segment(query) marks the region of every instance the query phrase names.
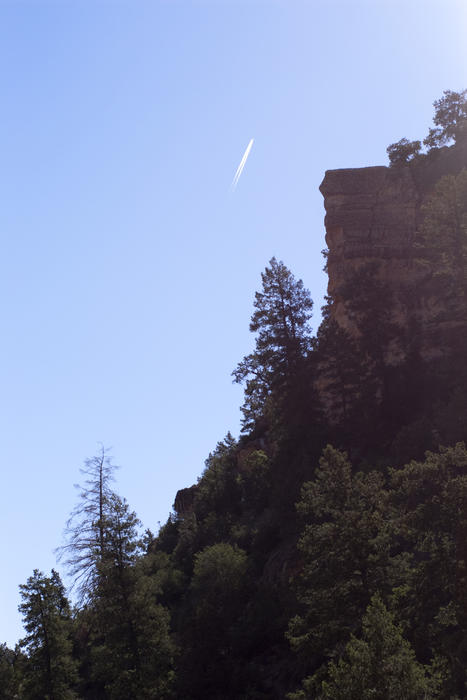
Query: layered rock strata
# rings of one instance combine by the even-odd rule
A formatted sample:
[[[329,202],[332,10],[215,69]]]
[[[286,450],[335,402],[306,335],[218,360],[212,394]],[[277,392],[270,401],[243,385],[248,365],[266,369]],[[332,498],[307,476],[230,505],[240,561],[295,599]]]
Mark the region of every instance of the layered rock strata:
[[[330,315],[344,328],[354,336],[358,335],[357,321],[349,311],[349,305],[344,293],[345,286],[363,266],[370,265],[390,295],[392,321],[401,329],[401,337],[409,333],[415,322],[419,335],[419,349],[425,360],[435,359],[445,353],[452,322],[447,318],[442,328],[443,308],[447,300],[416,294],[430,270],[418,262],[416,245],[423,216],[422,206],[432,192],[435,184],[444,174],[456,174],[467,165],[467,148],[444,148],[420,164],[393,168],[383,166],[327,171],[320,188],[324,197],[326,237],[328,252],[328,294],[334,299]],[[396,341],[387,348],[386,361],[395,365],[404,359],[405,350],[401,342]]]

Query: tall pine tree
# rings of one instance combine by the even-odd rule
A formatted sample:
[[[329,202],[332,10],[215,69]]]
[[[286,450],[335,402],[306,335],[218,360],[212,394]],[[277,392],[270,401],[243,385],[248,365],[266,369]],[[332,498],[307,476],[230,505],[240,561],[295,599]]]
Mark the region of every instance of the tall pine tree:
[[[255,294],[254,311],[250,324],[250,331],[257,334],[255,352],[245,356],[233,373],[236,383],[245,383],[245,402],[242,408],[244,429],[251,429],[267,410],[267,403],[280,393],[284,394],[299,370],[300,366],[307,354],[311,342],[309,322],[312,313],[313,303],[301,280],[295,280],[294,276],[282,262],[273,257],[262,274],[262,291]]]
[[[63,585],[57,572],[53,570],[48,578],[38,570],[34,570],[33,575],[28,579],[26,584],[19,586],[22,600],[18,610],[23,614],[26,635],[19,644],[27,652],[27,662],[25,666],[25,675],[21,698],[25,700],[71,700],[77,696],[73,689],[77,681],[76,664],[72,656],[72,625],[70,609]]]

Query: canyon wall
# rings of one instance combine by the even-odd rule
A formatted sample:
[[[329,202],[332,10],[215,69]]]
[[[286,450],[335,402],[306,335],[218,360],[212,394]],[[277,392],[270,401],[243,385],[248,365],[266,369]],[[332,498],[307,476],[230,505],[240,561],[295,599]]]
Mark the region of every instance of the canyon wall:
[[[390,296],[392,320],[401,329],[400,338],[388,346],[386,359],[389,364],[396,364],[403,360],[406,351],[402,338],[417,328],[419,351],[425,360],[436,359],[445,353],[453,327],[453,314],[442,314],[447,304],[453,305],[451,301],[432,295],[417,294],[426,279],[433,271],[420,263],[417,248],[420,228],[423,218],[423,205],[431,194],[436,183],[445,174],[456,174],[467,165],[467,147],[442,148],[419,162],[397,167],[381,166],[327,171],[320,188],[324,197],[326,237],[328,252],[327,266],[329,278],[328,293],[332,298],[331,317],[354,336],[358,335],[356,320],[352,317],[344,290],[346,285],[363,266],[371,265],[374,273]]]

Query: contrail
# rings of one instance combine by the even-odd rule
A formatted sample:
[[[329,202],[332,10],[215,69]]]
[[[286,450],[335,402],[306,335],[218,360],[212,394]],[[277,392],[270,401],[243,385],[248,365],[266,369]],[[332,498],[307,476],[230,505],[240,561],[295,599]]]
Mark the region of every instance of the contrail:
[[[236,172],[231,186],[231,191],[235,190],[246,163],[254,141],[253,137],[249,143],[246,149],[239,165]]]

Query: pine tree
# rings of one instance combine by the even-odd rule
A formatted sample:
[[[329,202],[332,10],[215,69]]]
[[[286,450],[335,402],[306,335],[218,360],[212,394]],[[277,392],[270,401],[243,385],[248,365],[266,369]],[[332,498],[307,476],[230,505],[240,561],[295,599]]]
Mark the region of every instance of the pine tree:
[[[329,446],[324,451],[314,480],[303,485],[302,498],[297,507],[305,525],[298,547],[302,560],[302,569],[295,583],[302,614],[291,619],[288,636],[293,648],[306,662],[309,672],[315,672],[332,657],[341,651],[343,644],[357,629],[372,592],[390,586],[388,571],[389,545],[386,523],[387,513],[387,496],[382,475],[376,472],[352,474],[352,468],[345,454]]]
[[[402,469],[391,470],[393,492],[392,500],[398,511],[393,526],[400,547],[411,553],[403,583],[399,588],[396,600],[396,607],[400,619],[404,621],[415,649],[420,658],[426,658],[433,652],[447,660],[449,681],[446,685],[444,697],[464,696],[466,682],[465,663],[467,652],[467,450],[462,442],[453,447],[440,449],[439,453],[427,452],[424,462],[412,461]]]
[[[222,542],[206,547],[195,555],[194,569],[181,629],[182,653],[179,666],[179,696],[191,700],[212,700],[242,697],[242,692],[246,662],[244,641],[248,634],[245,625],[244,612],[248,594],[249,581],[247,555],[241,548]]]
[[[8,648],[6,644],[0,644],[0,700],[13,700],[19,697],[19,679],[16,670],[17,654],[13,650]]]
[[[362,362],[361,353],[355,338],[345,329],[340,326],[331,316],[333,299],[328,296],[326,305],[322,309],[323,319],[317,335],[315,351],[318,365],[318,375],[322,394],[325,396],[325,407],[326,413],[333,423],[339,424],[341,431],[349,432],[356,418],[362,414],[359,399],[362,392],[362,387],[368,379],[368,370]]]
[[[257,334],[255,351],[243,359],[233,373],[236,383],[245,383],[245,402],[242,408],[244,416],[244,429],[252,428],[256,422],[265,412],[265,404],[272,395],[284,391],[297,374],[299,367],[310,348],[310,330],[308,322],[311,317],[313,304],[309,292],[305,289],[301,280],[297,281],[285,265],[273,257],[262,275],[262,292],[256,292],[254,305],[255,309],[251,319],[250,331]]]
[[[23,602],[19,605],[19,611],[23,614],[24,624],[27,635],[21,640],[20,645],[27,653],[28,658],[25,669],[25,676],[22,697],[26,700],[70,700],[77,697],[73,689],[77,679],[76,664],[72,657],[72,625],[70,609],[63,585],[57,572],[52,570],[50,578],[38,571],[34,570],[33,575],[28,579],[26,584],[20,586],[20,591]]]
[[[402,635],[401,629],[394,623],[393,616],[386,608],[379,595],[374,594],[363,618],[363,634],[361,639],[353,637],[346,647],[344,657],[337,663],[331,662],[328,669],[329,680],[322,683],[321,692],[314,696],[322,700],[372,700],[376,698],[383,700],[418,700],[439,697],[436,688],[430,688],[428,669],[417,662],[414,652],[409,643]]]
[[[134,512],[130,510],[126,501],[114,494],[109,499],[105,521],[105,538],[106,544],[104,558],[98,563],[98,581],[94,592],[92,612],[91,659],[93,679],[110,700],[146,700],[169,697],[171,684],[173,647],[169,631],[169,613],[156,601],[161,590],[158,581],[145,575],[143,562],[140,558],[142,544],[138,537],[139,520]]]

